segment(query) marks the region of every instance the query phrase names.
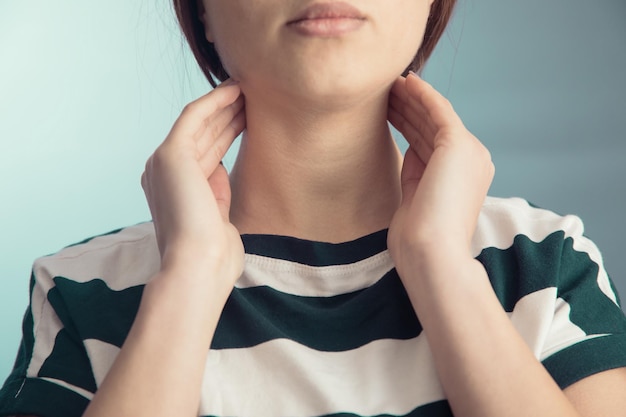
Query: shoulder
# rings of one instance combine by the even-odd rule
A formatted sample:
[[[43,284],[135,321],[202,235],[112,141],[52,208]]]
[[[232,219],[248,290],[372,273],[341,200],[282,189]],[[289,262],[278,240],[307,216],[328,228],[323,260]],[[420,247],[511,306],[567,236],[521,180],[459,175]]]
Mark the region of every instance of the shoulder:
[[[612,284],[604,269],[601,253],[593,242],[585,236],[583,223],[579,217],[574,215],[561,215],[549,210],[539,208],[520,198],[497,198],[489,197],[485,202],[479,220],[473,242],[473,253],[484,265],[496,290],[507,310],[512,309],[514,304],[523,296],[550,288],[554,289],[556,296],[565,297],[565,293],[584,293],[580,290],[587,289],[586,297],[593,295],[609,300],[614,304],[618,304],[619,300]]]
[[[522,198],[504,198],[488,197],[485,202],[479,218],[476,234],[473,244],[475,250],[479,251],[485,248],[492,247],[503,249],[512,246],[516,238],[524,237],[534,242],[541,242],[557,233],[563,238],[570,238],[583,241],[584,226],[580,218],[574,215],[561,215],[549,210],[537,207]]]
[[[89,238],[69,246],[54,254],[42,257],[36,260],[33,267],[33,275],[38,281],[60,277],[77,282],[88,282],[96,279],[104,281],[111,288],[120,289],[143,284],[159,269],[160,261],[153,225],[150,221],[133,226],[123,228],[101,235]]]
[[[475,235],[472,244],[472,249],[475,256],[488,253],[504,252],[513,252],[518,260],[522,258],[527,266],[534,265],[545,268],[550,266],[555,267],[555,262],[561,258],[570,256],[587,259],[598,266],[602,267],[602,257],[596,245],[585,236],[583,222],[578,216],[570,214],[562,215],[549,210],[537,207],[522,198],[500,198],[488,197],[484,204],[479,218]]]

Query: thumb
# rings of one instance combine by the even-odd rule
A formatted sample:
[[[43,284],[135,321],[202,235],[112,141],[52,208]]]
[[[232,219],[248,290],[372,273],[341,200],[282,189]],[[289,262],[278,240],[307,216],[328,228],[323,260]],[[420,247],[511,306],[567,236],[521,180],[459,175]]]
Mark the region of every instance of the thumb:
[[[425,168],[425,164],[421,160],[418,155],[412,147],[409,147],[405,154],[401,174],[401,181],[403,202],[411,200],[422,177]]]
[[[213,193],[222,218],[225,222],[229,222],[229,215],[231,200],[231,192],[228,173],[222,163],[220,163],[208,179],[208,181]]]

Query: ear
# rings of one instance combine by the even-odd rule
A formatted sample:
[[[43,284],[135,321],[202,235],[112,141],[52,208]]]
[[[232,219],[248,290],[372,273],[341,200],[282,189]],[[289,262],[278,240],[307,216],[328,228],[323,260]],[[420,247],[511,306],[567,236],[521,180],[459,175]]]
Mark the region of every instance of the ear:
[[[198,14],[199,18],[203,25],[205,30],[205,36],[208,42],[212,43],[214,42],[208,17],[202,0],[198,0],[197,4],[198,10]]]

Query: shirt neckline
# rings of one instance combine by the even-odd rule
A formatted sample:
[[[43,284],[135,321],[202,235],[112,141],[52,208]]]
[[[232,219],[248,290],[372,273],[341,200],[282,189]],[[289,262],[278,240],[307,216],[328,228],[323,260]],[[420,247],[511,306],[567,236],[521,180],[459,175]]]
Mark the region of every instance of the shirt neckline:
[[[280,235],[258,234],[246,234],[241,236],[246,254],[255,255],[294,262],[311,266],[324,266],[343,265],[358,262],[371,257],[386,250],[388,229],[384,229],[350,241],[339,243],[334,243],[315,241]]]

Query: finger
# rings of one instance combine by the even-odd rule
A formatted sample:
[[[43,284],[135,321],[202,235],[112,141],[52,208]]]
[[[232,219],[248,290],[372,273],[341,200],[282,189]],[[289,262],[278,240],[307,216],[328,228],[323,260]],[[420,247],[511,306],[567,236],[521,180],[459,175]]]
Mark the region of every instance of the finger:
[[[166,140],[175,140],[180,137],[192,138],[196,138],[199,132],[203,132],[209,120],[214,116],[216,112],[234,103],[240,95],[241,91],[237,84],[230,84],[213,89],[209,93],[186,105],[181,114],[174,124],[171,131]]]
[[[413,140],[417,140],[421,138],[421,132],[409,122],[406,119],[402,114],[402,112],[398,110],[394,107],[390,106],[388,110],[387,118],[392,125],[401,133],[402,133],[406,140],[411,144]]]
[[[423,175],[426,166],[417,153],[411,146],[406,152],[405,155],[401,173],[401,181],[403,202],[412,199],[413,196]]]
[[[389,101],[389,109],[397,112],[408,125],[407,127],[410,127],[410,130],[418,132],[420,137],[425,138],[435,135],[437,131],[433,131],[428,121],[429,116],[425,113],[420,114],[409,106],[407,103],[401,102],[399,98],[395,96],[390,96]]]
[[[424,110],[428,113],[430,122],[431,120],[435,131],[447,126],[462,124],[461,120],[454,110],[450,102],[433,87],[428,83],[416,75],[411,73],[407,78],[405,85],[409,96],[408,102],[411,107]]]
[[[432,121],[432,117],[428,109],[418,100],[410,95],[407,90],[407,93],[402,101],[396,94],[390,96],[390,106],[400,112],[408,120],[413,124],[415,128],[419,129],[425,137],[433,138],[436,133],[438,128]]]
[[[233,119],[244,107],[244,97],[240,96],[235,102],[221,110],[211,118],[207,119],[205,129],[197,139],[197,143],[196,145],[199,153],[204,154],[215,142],[220,136],[226,127],[230,124]]]
[[[228,174],[225,168],[222,164],[218,164],[214,171],[208,179],[208,182],[212,190],[221,216],[224,221],[229,221],[229,215],[231,200],[231,192]]]
[[[437,129],[432,122],[428,109],[418,100],[410,95],[406,87],[407,79],[398,79],[392,87],[389,99],[389,106],[402,114],[418,131],[419,129],[424,137],[432,138],[436,133]]]
[[[208,178],[220,163],[237,136],[242,133],[245,128],[246,122],[245,115],[245,111],[242,109],[223,130],[215,141],[200,157],[198,161],[201,168]]]
[[[401,100],[405,102],[408,100],[408,93],[406,90],[406,77],[399,76],[394,82],[390,91],[390,95],[396,96]]]
[[[390,108],[388,112],[388,118],[394,127],[400,131],[408,142],[410,146],[416,153],[420,159],[424,164],[428,163],[433,151],[433,149],[429,141],[425,140],[422,134],[398,112],[394,109]]]
[[[408,91],[407,86],[408,78],[399,77],[392,86],[390,93],[390,97],[396,97],[399,101],[405,105],[413,107],[413,110],[421,114],[427,114],[427,110],[422,103],[417,100],[415,94],[421,94],[414,91]]]

